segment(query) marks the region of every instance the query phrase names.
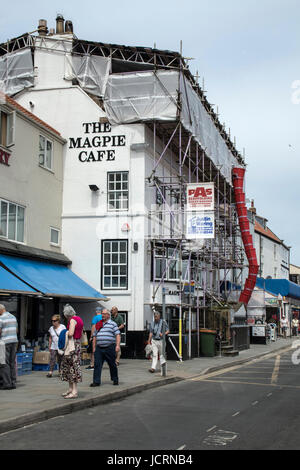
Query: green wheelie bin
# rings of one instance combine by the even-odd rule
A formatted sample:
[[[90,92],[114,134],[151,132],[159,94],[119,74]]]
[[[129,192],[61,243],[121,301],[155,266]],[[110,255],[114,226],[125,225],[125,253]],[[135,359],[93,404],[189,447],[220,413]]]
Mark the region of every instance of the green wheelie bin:
[[[200,330],[200,350],[201,356],[210,357],[214,357],[216,353],[215,345],[216,331],[217,330],[201,329]]]

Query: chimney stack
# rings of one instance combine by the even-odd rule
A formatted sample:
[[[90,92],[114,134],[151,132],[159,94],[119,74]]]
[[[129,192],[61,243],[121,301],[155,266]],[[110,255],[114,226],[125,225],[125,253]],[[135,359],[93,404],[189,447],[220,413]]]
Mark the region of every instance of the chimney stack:
[[[62,15],[60,14],[58,14],[56,18],[56,34],[63,34],[64,32],[64,19]]]
[[[48,20],[40,19],[39,22],[38,28],[38,32],[40,36],[46,36],[48,34],[47,21]]]
[[[256,214],[256,208],[254,206],[254,200],[251,200],[251,207],[249,208],[249,212],[250,210],[255,216]]]

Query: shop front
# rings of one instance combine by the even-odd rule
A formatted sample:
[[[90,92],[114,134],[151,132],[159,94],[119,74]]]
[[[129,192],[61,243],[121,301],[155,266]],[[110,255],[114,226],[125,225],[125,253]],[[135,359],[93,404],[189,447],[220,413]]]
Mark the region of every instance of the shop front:
[[[9,312],[16,316],[19,328],[18,335],[20,343],[28,347],[38,346],[45,348],[48,342],[48,331],[51,325],[51,317],[55,314],[61,314],[65,304],[70,303],[77,306],[81,304],[91,304],[91,312],[99,302],[105,302],[106,298],[71,271],[67,264],[51,262],[47,259],[22,257],[13,256],[0,253],[0,303],[4,305]]]

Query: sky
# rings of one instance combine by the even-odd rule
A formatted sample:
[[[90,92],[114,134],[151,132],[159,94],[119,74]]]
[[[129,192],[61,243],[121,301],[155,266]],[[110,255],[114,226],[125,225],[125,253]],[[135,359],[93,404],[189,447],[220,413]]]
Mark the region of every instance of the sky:
[[[180,40],[183,45],[183,55],[190,58],[190,69],[193,74],[198,73],[200,86],[203,79],[208,101],[218,107],[220,121],[226,125],[240,152],[245,148],[245,157],[247,165],[246,182],[246,197],[254,202],[258,214],[268,219],[268,226],[287,246],[291,246],[291,263],[300,266],[300,219],[299,215],[300,161],[299,123],[300,111],[300,0],[292,0],[155,0],[116,0],[112,2],[97,0],[86,2],[75,0],[56,1],[14,0],[12,9],[6,1],[0,0],[0,43],[25,33],[36,30],[39,19],[47,19],[49,28],[55,27],[56,14],[61,13],[65,19],[73,22],[74,32],[79,39],[134,46],[156,47],[165,50],[180,51]]]

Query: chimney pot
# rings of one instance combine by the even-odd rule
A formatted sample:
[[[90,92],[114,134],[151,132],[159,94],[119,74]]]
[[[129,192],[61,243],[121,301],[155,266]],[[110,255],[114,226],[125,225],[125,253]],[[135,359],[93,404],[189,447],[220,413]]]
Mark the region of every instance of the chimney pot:
[[[60,14],[58,14],[56,18],[56,34],[63,34],[64,32],[64,19],[62,15]]]
[[[48,34],[47,21],[48,20],[40,19],[39,22],[38,28],[38,32],[40,36],[44,36]]]
[[[251,200],[251,208],[249,210],[254,214],[256,214],[256,209],[254,205],[254,200]]]
[[[73,25],[72,21],[68,20],[66,20],[65,25],[65,33],[73,33]]]

